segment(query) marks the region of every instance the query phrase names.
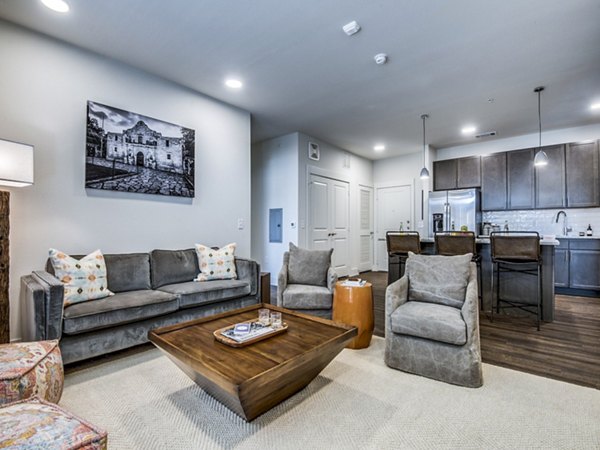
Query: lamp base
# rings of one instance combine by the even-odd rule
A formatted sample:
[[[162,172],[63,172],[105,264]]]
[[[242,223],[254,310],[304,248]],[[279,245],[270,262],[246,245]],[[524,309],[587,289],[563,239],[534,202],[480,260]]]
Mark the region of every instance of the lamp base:
[[[9,215],[10,193],[6,191],[0,191],[0,344],[10,342],[10,336],[9,287],[9,232],[10,226]]]

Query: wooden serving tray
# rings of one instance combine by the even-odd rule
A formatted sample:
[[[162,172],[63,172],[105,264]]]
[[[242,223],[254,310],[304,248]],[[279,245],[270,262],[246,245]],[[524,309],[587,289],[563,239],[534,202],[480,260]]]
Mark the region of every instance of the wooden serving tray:
[[[263,340],[283,333],[287,331],[288,327],[288,323],[283,323],[282,328],[260,335],[256,337],[243,342],[239,342],[225,336],[221,333],[227,330],[231,329],[235,327],[235,325],[224,327],[214,331],[213,334],[216,340],[226,345],[237,348],[244,347]],[[248,323],[258,322],[258,318],[257,320],[249,321]]]

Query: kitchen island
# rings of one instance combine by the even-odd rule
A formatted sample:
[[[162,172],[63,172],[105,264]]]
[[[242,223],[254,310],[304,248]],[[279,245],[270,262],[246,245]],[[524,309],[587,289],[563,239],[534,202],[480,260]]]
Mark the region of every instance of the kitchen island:
[[[542,321],[551,323],[554,319],[555,300],[554,271],[555,247],[559,245],[559,240],[540,240],[542,264]],[[500,297],[520,301],[530,301],[534,304],[537,293],[537,277],[520,273],[515,272],[511,273],[502,273],[500,284]],[[476,238],[477,253],[481,256],[481,292],[484,311],[490,311],[492,302],[492,283],[493,265],[491,259],[491,250],[490,239],[485,237]],[[389,262],[389,284],[401,276],[401,269],[396,258],[392,257]],[[421,238],[422,254],[435,254],[435,247],[433,238]],[[521,315],[525,313],[516,309],[508,309],[503,312]]]

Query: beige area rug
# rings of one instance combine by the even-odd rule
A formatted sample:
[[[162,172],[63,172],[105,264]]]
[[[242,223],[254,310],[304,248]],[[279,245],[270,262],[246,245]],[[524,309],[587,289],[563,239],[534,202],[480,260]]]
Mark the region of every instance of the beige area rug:
[[[501,448],[577,449],[600,448],[600,391],[484,364],[484,386],[479,389],[462,388],[389,369],[383,362],[384,340],[375,337],[370,348],[362,350],[345,350],[304,390],[250,423],[244,421],[201,390],[166,357],[154,349],[106,361],[70,374],[66,378],[64,395],[59,404],[109,431],[109,449],[335,449],[438,449],[443,448],[478,449]]]

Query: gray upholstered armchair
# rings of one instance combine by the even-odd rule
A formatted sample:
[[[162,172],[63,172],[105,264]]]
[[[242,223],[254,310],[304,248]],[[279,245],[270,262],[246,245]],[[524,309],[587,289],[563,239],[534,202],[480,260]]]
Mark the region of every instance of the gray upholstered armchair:
[[[468,387],[479,387],[483,384],[482,375],[478,312],[477,269],[475,264],[471,262],[471,254],[456,256],[431,256],[410,254],[407,262],[405,276],[388,286],[386,293],[385,318],[385,362],[390,367],[442,381]]]
[[[337,276],[331,265],[332,250],[308,250],[300,248],[290,242],[290,250],[284,254],[283,265],[278,277],[277,305],[304,313],[331,319],[332,312],[333,294]]]

